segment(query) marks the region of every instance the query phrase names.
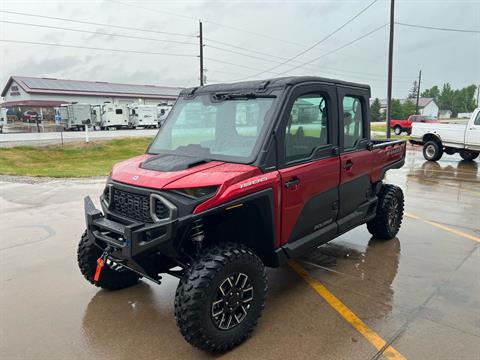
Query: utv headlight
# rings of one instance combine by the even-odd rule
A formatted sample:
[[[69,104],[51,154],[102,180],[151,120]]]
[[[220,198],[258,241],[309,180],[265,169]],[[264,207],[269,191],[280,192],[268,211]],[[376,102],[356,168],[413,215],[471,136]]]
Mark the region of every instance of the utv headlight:
[[[179,189],[175,190],[183,194],[196,199],[213,196],[216,192],[218,190],[218,186],[206,186],[208,187],[187,188]]]

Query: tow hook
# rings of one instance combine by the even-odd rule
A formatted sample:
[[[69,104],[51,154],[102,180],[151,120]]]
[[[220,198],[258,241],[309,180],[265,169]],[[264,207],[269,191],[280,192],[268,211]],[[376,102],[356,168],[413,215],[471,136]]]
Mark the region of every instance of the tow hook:
[[[104,250],[102,254],[97,260],[97,265],[94,277],[94,281],[96,284],[99,280],[101,272],[109,255],[114,251],[113,247],[109,246],[107,246]]]

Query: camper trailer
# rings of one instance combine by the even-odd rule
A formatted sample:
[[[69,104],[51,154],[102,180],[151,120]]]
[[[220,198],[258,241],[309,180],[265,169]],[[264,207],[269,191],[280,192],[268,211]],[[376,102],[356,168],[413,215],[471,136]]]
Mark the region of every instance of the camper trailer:
[[[129,110],[127,106],[128,105],[115,103],[105,102],[101,107],[101,119],[100,126],[102,130],[107,129],[107,130],[114,129],[119,129],[124,128],[129,126]]]
[[[92,125],[94,130],[98,130],[101,128],[102,116],[102,105],[92,105],[91,107],[91,111],[92,115],[91,122]]]
[[[173,105],[161,104],[157,106],[157,119],[159,127],[162,126],[170,111]]]
[[[92,108],[90,104],[63,104],[58,109],[58,115],[60,115],[60,122],[63,126],[65,130],[72,130],[76,131],[85,129],[85,124],[92,121]]]
[[[154,128],[158,127],[157,110],[155,105],[144,105],[132,104],[130,107],[130,111],[129,124],[131,128],[141,127],[148,128]]]

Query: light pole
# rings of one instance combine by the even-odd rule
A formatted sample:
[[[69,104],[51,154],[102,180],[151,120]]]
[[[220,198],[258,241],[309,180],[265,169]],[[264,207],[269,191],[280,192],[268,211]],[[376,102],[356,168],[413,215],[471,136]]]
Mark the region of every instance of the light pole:
[[[390,139],[391,131],[390,127],[391,111],[392,86],[393,55],[394,31],[394,14],[395,0],[391,0],[390,13],[390,28],[389,47],[388,70],[387,98],[387,103],[386,126],[386,137]]]

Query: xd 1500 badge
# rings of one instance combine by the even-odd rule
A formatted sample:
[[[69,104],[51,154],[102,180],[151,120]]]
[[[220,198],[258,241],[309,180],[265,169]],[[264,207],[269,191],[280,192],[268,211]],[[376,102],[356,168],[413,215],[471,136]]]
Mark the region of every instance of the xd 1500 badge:
[[[240,187],[241,189],[246,187],[260,183],[268,180],[268,177],[264,177],[252,180],[248,182],[241,184]]]

